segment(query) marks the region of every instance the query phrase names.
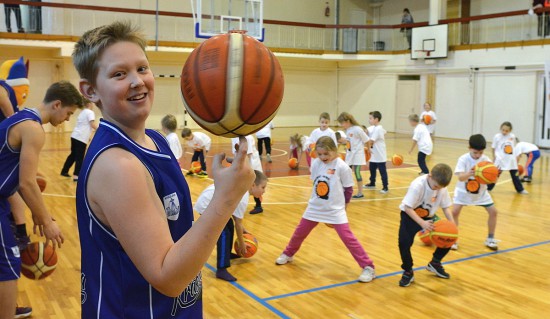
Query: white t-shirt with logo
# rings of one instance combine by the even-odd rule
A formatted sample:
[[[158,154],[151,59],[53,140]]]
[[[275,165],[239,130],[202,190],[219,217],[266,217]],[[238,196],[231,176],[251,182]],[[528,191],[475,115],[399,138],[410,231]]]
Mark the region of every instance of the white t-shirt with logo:
[[[375,163],[385,163],[387,160],[386,148],[385,137],[386,132],[380,124],[375,126],[370,126],[368,129],[369,135],[369,139],[374,142],[371,148],[371,155],[370,162]]]
[[[345,162],[349,165],[365,165],[366,163],[365,152],[364,148],[366,143],[369,139],[367,135],[364,131],[361,126],[352,126],[346,130],[347,140],[348,142],[346,148],[346,158]]]
[[[71,137],[83,143],[88,144],[91,135],[92,129],[90,122],[95,120],[95,113],[91,110],[85,107],[80,113],[77,118],[77,121],[74,129],[71,135]]]
[[[516,156],[516,157],[522,154],[527,154],[540,149],[535,145],[531,143],[525,142],[520,142],[516,144],[514,148],[514,156]]]
[[[271,122],[270,122],[260,130],[257,132],[256,133],[256,137],[260,139],[261,138],[271,138],[271,131],[274,127],[272,120]]]
[[[429,111],[423,111],[420,116],[420,119],[422,119],[422,123],[425,115],[429,115],[430,116],[432,120],[431,124],[427,125],[426,125],[430,134],[433,134],[435,130],[435,124],[432,122],[437,120],[436,113],[431,110]]]
[[[472,175],[467,181],[457,181],[454,194],[454,198],[453,200],[455,204],[464,205],[488,205],[494,203],[489,192],[486,184],[478,183]],[[478,160],[473,159],[469,153],[466,153],[459,158],[454,172],[456,176],[460,173],[468,172],[478,163],[484,161],[492,162],[486,155],[482,155]],[[479,186],[479,190],[474,193],[471,192],[466,188],[467,182],[474,183],[474,186]]]
[[[308,140],[308,146],[313,143],[316,143],[318,139],[324,136],[328,136],[328,137],[332,138],[335,143],[335,145],[338,145],[336,138],[335,132],[332,129],[328,128],[324,130],[324,131],[319,128],[315,128],[311,133]]]
[[[411,183],[405,196],[400,206],[401,211],[405,211],[405,206],[415,209],[420,207],[428,211],[429,213],[428,217],[432,217],[436,214],[438,207],[445,208],[449,208],[452,204],[448,191],[446,187],[438,190],[434,190],[429,186],[428,181],[429,174],[418,177]]]
[[[303,218],[313,221],[334,224],[341,224],[348,223],[345,207],[344,187],[353,187],[354,183],[352,173],[350,167],[342,160],[339,157],[327,164],[317,158],[312,162],[311,169],[311,178],[313,181],[313,189],[305,212]]]
[[[193,132],[192,135],[193,135],[193,139],[187,142],[188,146],[194,149],[195,150],[202,150],[209,151],[211,146],[211,138],[207,135],[201,132]]]
[[[504,171],[509,170],[516,170],[518,169],[516,156],[514,156],[515,136],[512,132],[506,135],[502,135],[502,133],[499,133],[494,136],[492,143],[492,146],[495,152],[495,165]]]
[[[411,138],[417,142],[418,149],[420,153],[421,152],[427,155],[431,155],[433,148],[433,143],[430,134],[426,125],[422,124],[417,124],[413,132],[413,137]]]
[[[176,159],[179,159],[182,155],[183,153],[181,144],[178,137],[176,133],[172,132],[173,133],[169,133],[166,137],[166,141],[167,140],[171,150],[173,153]]]
[[[200,215],[205,211],[213,197],[215,189],[215,185],[213,184],[204,189],[203,191],[199,196],[195,204],[194,208]],[[247,191],[238,204],[234,212],[233,211],[233,216],[240,219],[243,219],[248,205],[250,195]]]
[[[256,143],[254,137],[253,139],[252,135],[248,135],[244,138],[246,138],[248,145],[247,155],[248,155],[250,159],[251,167],[255,170],[257,170],[263,172],[263,169],[261,164],[261,160],[259,156],[259,153],[256,147]],[[232,145],[232,150],[233,154],[236,154],[236,151],[235,147],[237,143],[238,145],[239,139],[240,138],[236,137],[231,139]]]

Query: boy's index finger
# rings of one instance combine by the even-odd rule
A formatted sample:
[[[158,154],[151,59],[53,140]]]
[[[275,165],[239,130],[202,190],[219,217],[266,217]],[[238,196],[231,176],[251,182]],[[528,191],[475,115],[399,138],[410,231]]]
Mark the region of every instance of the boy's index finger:
[[[248,148],[248,143],[245,137],[240,135],[239,139],[239,143],[235,145],[236,150],[236,155],[234,161],[236,162],[240,162],[242,163],[246,157]]]

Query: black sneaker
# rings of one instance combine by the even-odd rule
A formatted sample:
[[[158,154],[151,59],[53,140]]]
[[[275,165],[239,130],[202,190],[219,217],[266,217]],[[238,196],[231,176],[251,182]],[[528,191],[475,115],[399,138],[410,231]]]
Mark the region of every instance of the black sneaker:
[[[531,183],[532,179],[531,178],[526,176],[525,178],[524,176],[522,180],[521,178],[521,182]]]
[[[263,208],[261,207],[254,207],[254,209],[253,209],[248,213],[253,214],[258,214],[263,212]]]
[[[186,176],[190,176],[195,175],[195,173],[191,171],[188,171],[186,174]]]
[[[208,175],[205,171],[202,171],[196,175],[199,177],[202,178],[207,178],[208,176]]]
[[[31,316],[32,312],[32,308],[30,307],[16,307],[15,312],[15,317],[13,318],[27,318]]]
[[[375,184],[369,183],[370,184],[365,184],[364,187],[368,189],[374,189],[376,188]]]
[[[60,175],[66,177],[70,177],[72,176],[68,174],[70,173],[62,172],[61,171]]]
[[[414,272],[412,271],[404,271],[401,279],[399,282],[399,286],[404,287],[406,287],[410,286],[411,283],[414,282]]]
[[[427,266],[427,270],[433,273],[437,276],[441,278],[448,279],[450,278],[450,274],[446,273],[441,263],[437,263],[432,261]]]

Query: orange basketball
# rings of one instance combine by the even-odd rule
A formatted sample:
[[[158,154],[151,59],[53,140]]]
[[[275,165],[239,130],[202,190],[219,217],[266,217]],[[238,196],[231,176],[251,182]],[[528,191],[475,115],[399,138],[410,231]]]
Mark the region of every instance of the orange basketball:
[[[437,247],[442,248],[449,248],[457,241],[458,237],[458,230],[456,226],[453,222],[446,220],[440,220],[434,223],[434,228],[432,232],[430,232],[430,239]]]
[[[30,279],[36,280],[45,278],[52,274],[56,268],[57,264],[57,255],[52,245],[46,245],[42,242],[33,242],[28,245],[26,249],[21,252],[21,273],[26,277]]]
[[[518,175],[520,176],[524,175],[525,171],[524,167],[520,164],[518,164]]]
[[[190,171],[196,174],[201,172],[202,170],[201,163],[199,161],[195,161],[191,163]]]
[[[290,158],[288,164],[289,168],[294,169],[296,169],[298,166],[298,160],[295,158]]]
[[[433,244],[431,239],[430,236],[430,232],[424,231],[426,230],[422,230],[417,233],[418,238],[427,246],[431,246]]]
[[[338,154],[341,159],[345,161],[346,155],[345,153],[340,153]]]
[[[427,125],[431,124],[432,120],[432,117],[430,115],[426,114],[425,116],[424,114],[423,120],[426,125]]]
[[[317,154],[315,148],[316,150],[316,143],[311,143],[309,147],[310,151],[310,157],[313,158],[317,158]]]
[[[492,184],[497,182],[499,174],[499,169],[492,163],[488,161],[483,161],[476,164],[474,168],[474,176],[477,181],[482,184]]]
[[[369,162],[371,157],[371,153],[370,153],[368,148],[366,146],[364,149],[366,162]]]
[[[45,189],[47,185],[47,182],[45,178],[42,174],[38,173],[37,172],[36,181],[39,187],[41,192],[43,192]]]
[[[245,246],[246,246],[246,253],[241,256],[245,258],[249,258],[251,257],[257,252],[258,246],[258,242],[256,238],[251,234],[247,233],[243,234]],[[235,251],[237,251],[238,245],[238,241],[235,241],[234,245]]]
[[[394,154],[391,160],[393,165],[395,166],[399,166],[403,164],[403,156],[402,156],[398,154]]]
[[[191,117],[204,129],[218,136],[233,137],[249,135],[261,129],[273,119],[283,98],[284,82],[282,70],[277,59],[267,47],[252,37],[236,33],[231,33],[215,36],[205,41],[190,54],[182,70],[180,86],[184,104]]]

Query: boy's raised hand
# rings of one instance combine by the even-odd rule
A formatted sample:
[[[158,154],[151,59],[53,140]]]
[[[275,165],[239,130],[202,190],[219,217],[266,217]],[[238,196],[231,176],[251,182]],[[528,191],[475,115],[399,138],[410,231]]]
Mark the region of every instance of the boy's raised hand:
[[[247,155],[248,145],[245,137],[240,137],[235,156],[230,167],[222,168],[222,162],[225,157],[225,154],[219,154],[214,157],[213,164],[213,177],[216,190],[220,191],[229,199],[237,201],[241,199],[245,192],[249,191],[251,186],[254,182],[255,176],[254,172],[251,167],[250,162]]]

